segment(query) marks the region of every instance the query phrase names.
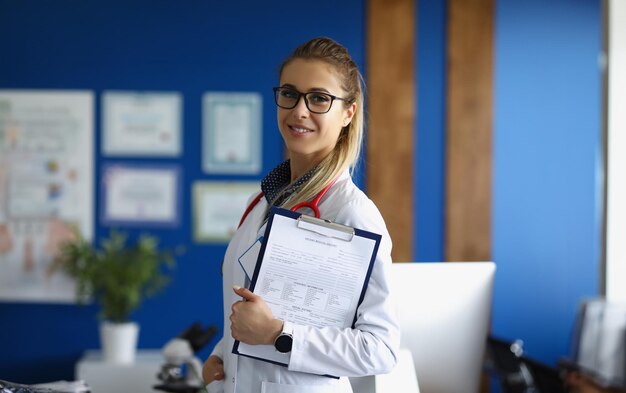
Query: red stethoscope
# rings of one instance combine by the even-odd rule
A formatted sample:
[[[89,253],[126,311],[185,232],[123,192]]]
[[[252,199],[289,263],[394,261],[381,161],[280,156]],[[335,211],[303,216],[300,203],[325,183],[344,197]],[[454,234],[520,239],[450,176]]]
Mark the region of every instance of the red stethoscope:
[[[318,206],[320,201],[328,191],[334,184],[336,180],[335,179],[320,191],[311,201],[307,201],[301,202],[297,204],[290,209],[291,211],[295,212],[303,208],[307,208],[311,209],[314,213],[315,218],[320,218],[320,212]],[[246,209],[239,223],[238,228],[242,225],[248,215],[258,203],[264,195],[261,191],[253,200],[250,204]]]

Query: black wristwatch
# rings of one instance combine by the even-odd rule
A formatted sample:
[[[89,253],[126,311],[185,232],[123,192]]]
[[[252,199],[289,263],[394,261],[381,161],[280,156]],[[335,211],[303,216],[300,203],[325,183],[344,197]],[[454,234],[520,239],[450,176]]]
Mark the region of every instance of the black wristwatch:
[[[283,321],[283,325],[281,333],[275,338],[274,345],[276,350],[281,353],[287,353],[292,350],[293,340],[293,325],[287,321]]]

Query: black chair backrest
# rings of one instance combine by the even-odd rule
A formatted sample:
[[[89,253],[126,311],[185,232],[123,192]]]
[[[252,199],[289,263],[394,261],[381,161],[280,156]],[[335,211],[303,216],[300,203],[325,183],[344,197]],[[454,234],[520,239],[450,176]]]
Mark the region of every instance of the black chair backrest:
[[[523,354],[523,343],[519,340],[509,342],[489,335],[487,342],[486,359],[486,370],[496,377],[500,385],[502,393],[567,393],[563,383],[556,368],[551,367],[542,363],[529,358]]]

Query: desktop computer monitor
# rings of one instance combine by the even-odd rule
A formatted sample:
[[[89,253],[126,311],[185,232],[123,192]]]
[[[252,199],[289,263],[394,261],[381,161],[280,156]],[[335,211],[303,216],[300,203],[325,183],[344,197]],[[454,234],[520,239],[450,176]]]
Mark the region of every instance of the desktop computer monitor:
[[[401,347],[409,349],[413,358],[420,393],[476,393],[479,389],[486,343],[489,327],[495,266],[494,262],[438,262],[434,263],[393,263],[391,283],[397,301],[401,332]]]

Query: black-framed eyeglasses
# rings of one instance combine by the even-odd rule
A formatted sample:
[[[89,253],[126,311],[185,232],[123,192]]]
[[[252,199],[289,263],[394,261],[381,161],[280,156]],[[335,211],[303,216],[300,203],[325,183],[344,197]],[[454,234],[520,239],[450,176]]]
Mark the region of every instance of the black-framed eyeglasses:
[[[292,109],[296,107],[301,97],[304,97],[305,104],[309,111],[316,114],[323,114],[329,112],[335,99],[336,100],[347,101],[346,99],[322,92],[314,92],[302,93],[291,87],[273,87],[275,102],[277,106],[286,109]]]

